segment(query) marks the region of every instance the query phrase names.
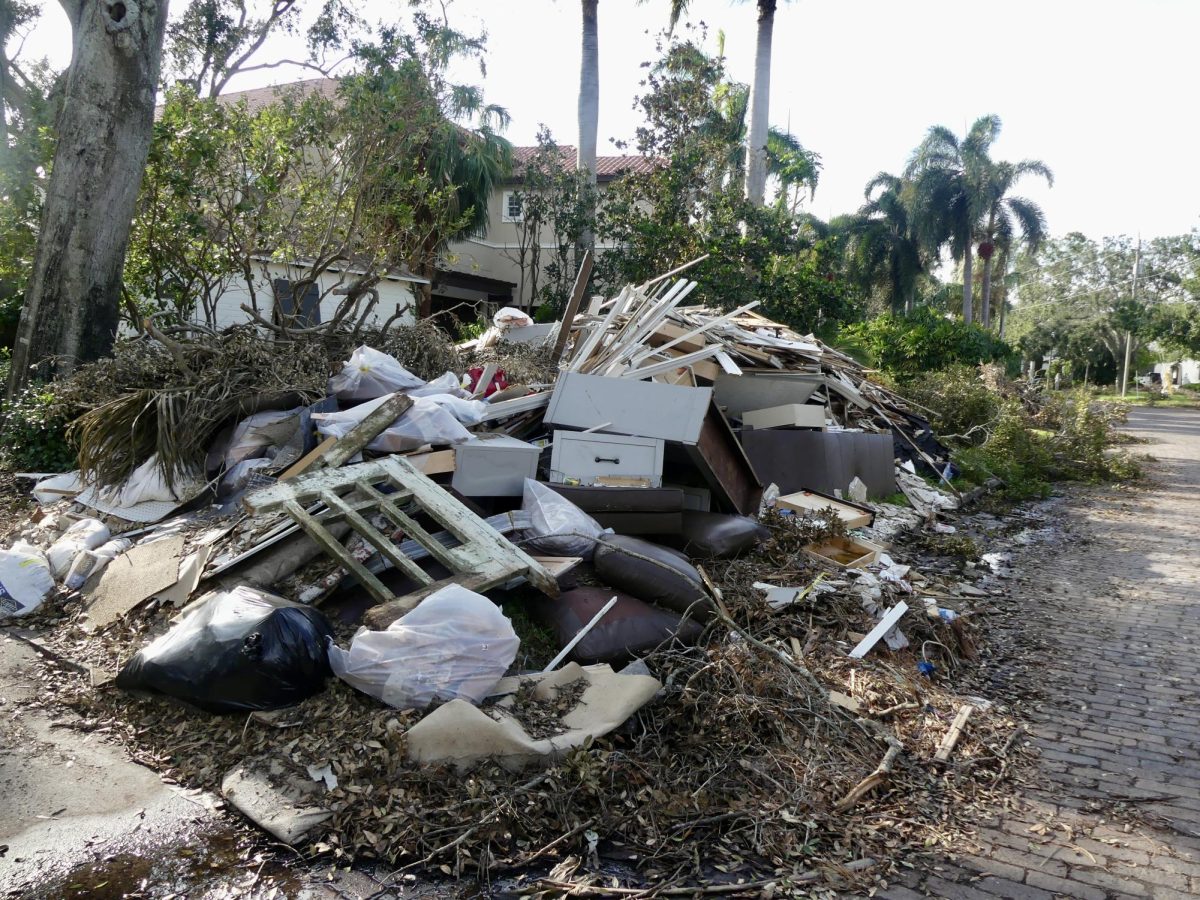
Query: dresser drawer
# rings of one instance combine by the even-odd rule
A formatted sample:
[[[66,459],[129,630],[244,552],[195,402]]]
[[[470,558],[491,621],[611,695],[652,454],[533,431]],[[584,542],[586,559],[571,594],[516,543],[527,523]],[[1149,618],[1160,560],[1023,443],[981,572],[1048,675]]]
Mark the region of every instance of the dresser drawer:
[[[560,431],[555,431],[551,459],[550,482],[563,483],[596,484],[599,477],[647,478],[651,487],[661,486],[664,440],[630,436]]]

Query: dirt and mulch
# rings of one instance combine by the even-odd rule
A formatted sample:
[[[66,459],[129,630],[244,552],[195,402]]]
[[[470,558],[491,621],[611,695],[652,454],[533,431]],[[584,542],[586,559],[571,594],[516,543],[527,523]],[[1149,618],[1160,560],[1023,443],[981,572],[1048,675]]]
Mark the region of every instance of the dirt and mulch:
[[[330,764],[338,782],[327,798],[335,815],[301,852],[321,865],[381,860],[397,883],[414,874],[474,878],[515,893],[625,896],[654,884],[656,893],[755,891],[812,896],[871,892],[929,851],[955,852],[985,811],[1005,802],[1030,771],[1021,707],[1033,690],[1014,675],[1019,661],[1035,654],[1005,597],[1002,547],[1035,530],[1025,513],[982,512],[961,518],[957,534],[899,538],[893,557],[914,567],[905,582],[880,581],[883,608],[906,596],[912,610],[901,622],[909,647],[890,651],[882,642],[861,661],[846,654],[876,621],[851,575],[825,571],[821,588],[777,612],[765,603],[756,581],[811,585],[822,573],[800,550],[830,528],[769,515],[770,539],[738,560],[703,560],[724,606],[697,648],[664,647],[644,660],[664,689],[621,729],[547,766],[514,773],[492,764],[466,772],[407,763],[404,735],[427,711],[391,709],[331,678],[324,692],[274,716],[216,716],[116,691],[107,680],[173,612],[148,609],[96,635],[77,628],[78,599],[62,593],[24,624],[44,627],[49,648],[89,672],[61,669],[54,686],[58,699],[165,777],[186,786],[218,791],[223,774],[248,757],[278,758],[299,771]],[[518,694],[518,717],[545,735],[572,700],[561,694],[549,710]],[[974,707],[967,726],[945,763],[935,761],[936,752],[965,705]],[[950,622],[925,615],[925,597],[957,616]]]

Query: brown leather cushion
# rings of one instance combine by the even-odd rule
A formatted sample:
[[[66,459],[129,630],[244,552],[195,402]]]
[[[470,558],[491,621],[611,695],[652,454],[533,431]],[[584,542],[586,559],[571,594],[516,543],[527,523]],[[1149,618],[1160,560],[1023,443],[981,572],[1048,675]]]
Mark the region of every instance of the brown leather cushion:
[[[714,611],[699,574],[682,553],[635,537],[620,535],[608,535],[597,541],[593,564],[597,574],[604,582],[651,603],[706,622]]]
[[[696,643],[704,629],[698,622],[682,620],[677,614],[657,608],[623,592],[607,587],[581,587],[562,593],[558,599],[540,601],[537,608],[538,618],[554,630],[561,646],[565,646],[605,605],[615,595],[618,602],[571,651],[568,658],[582,664],[623,662],[642,655],[675,638],[685,643]]]

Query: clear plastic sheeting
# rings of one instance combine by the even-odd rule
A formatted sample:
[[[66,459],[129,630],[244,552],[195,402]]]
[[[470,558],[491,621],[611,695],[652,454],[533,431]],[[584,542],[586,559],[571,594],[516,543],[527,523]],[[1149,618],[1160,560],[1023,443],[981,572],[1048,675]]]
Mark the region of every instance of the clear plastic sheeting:
[[[364,345],[354,351],[341,372],[331,378],[329,384],[330,393],[336,394],[339,400],[369,400],[379,398],[397,391],[419,388],[426,383],[407,370],[392,356]]]
[[[9,550],[0,550],[0,620],[12,616],[25,615],[37,609],[49,593],[54,589],[55,583],[48,561],[39,549],[31,544],[18,539]]]
[[[525,479],[521,509],[530,515],[531,527],[525,536],[524,548],[550,556],[572,556],[590,560],[594,553],[597,542],[603,535],[612,533],[611,529],[604,529],[595,520],[573,503],[550,488],[532,479]]]
[[[478,704],[491,692],[515,659],[520,642],[508,617],[488,598],[454,584],[435,592],[384,631],[359,630],[346,651],[329,642],[329,661],[334,674],[354,687],[396,708],[422,708],[434,701],[461,699]]]
[[[414,450],[428,444],[457,444],[469,440],[471,435],[451,411],[429,398],[416,398],[413,406],[368,445],[367,450],[392,453]],[[342,437],[387,400],[386,396],[341,412],[313,415],[318,431],[322,436]]]

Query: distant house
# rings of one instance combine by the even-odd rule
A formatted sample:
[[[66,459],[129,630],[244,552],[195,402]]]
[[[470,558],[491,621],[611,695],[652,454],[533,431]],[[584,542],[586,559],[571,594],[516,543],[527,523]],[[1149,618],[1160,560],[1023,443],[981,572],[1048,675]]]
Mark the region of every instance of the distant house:
[[[489,222],[485,236],[450,242],[444,270],[439,271],[433,287],[434,311],[447,309],[457,304],[515,305],[528,308],[531,300],[529,283],[522,285],[521,268],[518,257],[521,210],[520,200],[521,182],[519,174],[538,152],[538,146],[514,147],[514,174],[494,190],[489,202]],[[626,174],[649,172],[653,165],[652,160],[636,155],[598,156],[597,163],[597,184],[600,195],[617,179]],[[559,146],[559,163],[564,171],[574,170],[576,163],[576,149],[571,146]],[[542,265],[554,247],[545,234],[537,252],[542,253]]]
[[[292,283],[308,276],[310,269],[304,260],[282,262],[265,255],[253,258],[253,272],[250,285],[241,273],[229,276],[215,304],[214,324],[218,329],[250,321],[251,317],[242,307],[256,308],[261,316],[269,320],[276,309],[288,315],[298,312],[297,325],[313,325],[329,321],[335,314],[344,297],[333,292],[339,283],[359,272],[352,264],[328,269],[298,298],[293,298]],[[397,269],[384,277],[376,286],[378,300],[368,319],[368,323],[382,323],[401,311],[395,322],[414,322],[417,303],[414,285],[426,284],[427,280]],[[334,97],[340,81],[332,78],[318,78],[279,85],[223,94],[217,99],[226,104],[244,103],[252,114],[279,101],[285,93],[306,97],[315,94],[325,97]],[[198,320],[205,318],[205,311],[198,309],[193,316]]]
[[[432,282],[433,312],[454,310],[461,321],[489,315],[497,308],[508,305],[530,306],[530,285],[522,280],[519,254],[521,172],[540,149],[532,146],[513,148],[513,173],[490,196],[486,232],[481,236],[451,242]],[[260,314],[269,319],[274,307],[290,315],[299,303],[300,324],[324,322],[334,315],[342,297],[329,292],[344,274],[353,274],[353,265],[344,271],[325,272],[303,297],[293,300],[290,284],[308,274],[304,260],[280,262],[265,255],[257,259],[252,286],[240,275],[230,277],[216,304],[215,325],[222,327],[251,320],[242,306],[256,306]],[[396,322],[414,321],[418,287],[429,282],[406,271],[396,270],[376,285],[380,297],[371,318],[382,323],[399,310],[410,307]],[[278,102],[284,93],[335,95],[338,79],[321,78],[225,94],[218,99],[229,104],[245,102],[252,112]],[[640,155],[599,156],[597,162],[597,189],[602,195],[613,181],[626,174],[649,171],[653,163]],[[562,145],[559,149],[559,163],[565,172],[576,168],[576,148]],[[537,248],[543,267],[554,248],[546,234]]]
[[[1192,359],[1180,359],[1173,362],[1162,362],[1155,364],[1153,371],[1161,375],[1164,383],[1168,382],[1177,388],[1185,385],[1200,383],[1200,361]]]

